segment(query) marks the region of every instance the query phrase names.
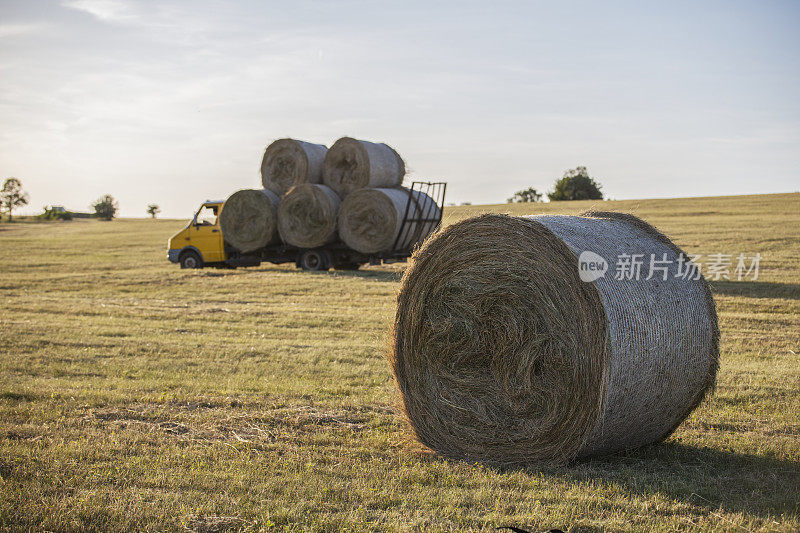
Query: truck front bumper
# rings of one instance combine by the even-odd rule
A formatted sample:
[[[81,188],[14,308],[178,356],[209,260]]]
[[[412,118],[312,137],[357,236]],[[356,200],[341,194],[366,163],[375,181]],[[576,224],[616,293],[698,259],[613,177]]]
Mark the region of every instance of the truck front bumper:
[[[181,251],[181,249],[169,249],[167,255],[169,261],[173,263],[178,263],[179,261],[179,255]]]

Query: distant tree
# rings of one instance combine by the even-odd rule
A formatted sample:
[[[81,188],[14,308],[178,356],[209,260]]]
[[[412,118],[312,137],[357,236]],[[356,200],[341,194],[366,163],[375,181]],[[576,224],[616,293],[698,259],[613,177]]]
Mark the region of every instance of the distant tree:
[[[552,201],[575,200],[582,200],[593,199],[602,200],[603,196],[601,189],[601,185],[591,178],[585,166],[581,166],[565,171],[563,176],[555,184],[554,191],[548,194],[548,198]]]
[[[535,188],[531,187],[525,190],[517,191],[512,197],[507,199],[507,203],[516,203],[537,202],[541,201],[542,194],[538,192]]]
[[[114,218],[118,209],[118,204],[112,196],[108,194],[106,194],[95,202],[92,206],[95,211],[95,216],[103,220],[109,221]]]
[[[147,208],[147,213],[152,216],[151,217],[155,219],[158,213],[162,212],[161,211],[160,207],[156,204],[149,204]]]
[[[0,193],[0,207],[8,213],[9,222],[12,220],[12,214],[14,209],[28,204],[29,196],[22,188],[21,183],[18,179],[11,177],[6,180]]]

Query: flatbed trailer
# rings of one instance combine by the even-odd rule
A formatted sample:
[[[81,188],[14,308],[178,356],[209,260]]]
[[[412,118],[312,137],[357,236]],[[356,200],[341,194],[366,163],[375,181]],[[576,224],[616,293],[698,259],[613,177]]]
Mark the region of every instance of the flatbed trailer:
[[[309,249],[304,249],[286,245],[278,245],[268,246],[255,252],[244,254],[232,251],[222,266],[238,267],[259,266],[263,261],[275,264],[294,263],[299,268],[312,271],[325,270],[332,268],[339,270],[355,270],[365,264],[376,265],[406,261],[411,255],[412,251],[390,252],[384,252],[372,254],[363,254],[348,247],[343,243],[338,241],[317,248]]]

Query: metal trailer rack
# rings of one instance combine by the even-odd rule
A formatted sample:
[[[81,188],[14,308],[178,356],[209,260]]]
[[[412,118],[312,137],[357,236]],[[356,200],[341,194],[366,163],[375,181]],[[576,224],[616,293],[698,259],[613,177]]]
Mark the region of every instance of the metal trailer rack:
[[[277,264],[294,262],[298,268],[311,271],[327,270],[331,268],[342,270],[355,270],[364,264],[376,265],[403,261],[409,258],[425,237],[421,233],[426,226],[432,225],[435,231],[441,223],[447,184],[443,182],[414,181],[409,188],[410,192],[403,216],[401,228],[390,251],[368,254],[364,254],[350,248],[344,242],[338,241],[317,248],[309,249],[298,248],[284,243],[265,247],[255,252],[243,254],[225,244],[228,258],[223,265],[231,267],[259,266],[263,261]],[[415,197],[415,192],[425,194],[433,200],[421,208]],[[406,248],[397,250],[398,243],[408,240],[410,244]],[[409,234],[415,228],[415,234]],[[416,209],[411,209],[416,203]]]

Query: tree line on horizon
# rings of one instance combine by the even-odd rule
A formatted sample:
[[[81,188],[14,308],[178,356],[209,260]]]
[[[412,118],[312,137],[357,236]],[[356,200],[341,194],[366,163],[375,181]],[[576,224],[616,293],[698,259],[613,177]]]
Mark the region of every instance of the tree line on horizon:
[[[90,205],[95,212],[91,214],[78,213],[56,208],[55,206],[45,206],[42,213],[36,217],[45,220],[69,220],[77,216],[92,216],[102,220],[109,221],[116,217],[119,207],[118,203],[111,194],[106,194]],[[0,192],[0,215],[6,213],[9,222],[13,220],[13,211],[29,204],[29,194],[23,190],[21,181],[13,176],[6,179]],[[149,204],[146,211],[154,220],[161,211],[160,207],[156,204]]]
[[[556,180],[553,191],[546,193],[549,201],[561,201],[603,199],[602,186],[590,176],[586,166],[580,166],[565,171],[560,179]],[[14,177],[6,179],[0,192],[0,214],[6,213],[11,222],[14,210],[29,204],[29,194],[22,189],[21,181]],[[104,220],[109,221],[116,217],[119,207],[118,203],[111,194],[105,194],[91,205],[94,212],[91,216]],[[508,203],[542,202],[543,194],[533,187],[522,190],[518,191],[511,197],[507,199]],[[77,213],[46,206],[38,218],[47,219],[71,220]],[[161,211],[159,204],[148,204],[146,212],[154,220]]]

